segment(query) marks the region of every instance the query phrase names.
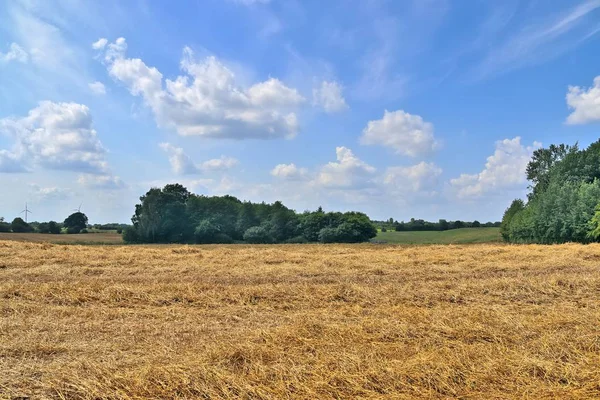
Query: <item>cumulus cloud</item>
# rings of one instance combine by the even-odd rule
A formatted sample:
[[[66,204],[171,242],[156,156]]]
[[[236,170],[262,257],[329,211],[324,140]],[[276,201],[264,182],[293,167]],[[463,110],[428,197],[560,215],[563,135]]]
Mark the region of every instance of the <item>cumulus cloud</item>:
[[[92,92],[97,95],[102,95],[106,94],[106,89],[104,84],[98,81],[96,81],[92,83],[87,84]]]
[[[333,113],[345,110],[348,106],[342,94],[342,89],[341,85],[334,81],[332,82],[323,81],[320,87],[313,89],[313,104],[316,106],[321,107],[328,113]]]
[[[354,154],[351,150],[345,147],[337,147],[336,152],[337,162],[330,162],[322,167],[316,179],[316,184],[327,187],[344,187],[348,188],[368,185],[372,180],[375,173],[376,169],[358,158]]]
[[[593,86],[589,88],[582,88],[578,86],[569,86],[566,100],[569,108],[574,111],[568,116],[567,121],[568,124],[583,124],[600,120],[600,76],[597,76],[594,80]]]
[[[15,61],[23,63],[27,63],[29,59],[29,54],[20,46],[16,43],[11,43],[11,44],[7,53],[0,52],[0,62],[6,62]]]
[[[92,48],[98,50],[104,49],[108,42],[109,41],[105,38],[101,38],[96,41],[97,42],[92,43]]]
[[[369,121],[367,126],[363,131],[361,139],[361,143],[365,145],[379,145],[391,148],[399,154],[405,155],[413,157],[422,156],[432,153],[439,145],[434,136],[434,129],[433,124],[425,121],[419,115],[412,115],[402,110],[391,112],[385,110],[383,118],[379,120]]]
[[[27,170],[21,161],[18,155],[6,150],[0,150],[0,173],[11,173],[26,172]]]
[[[126,187],[125,183],[117,176],[109,174],[100,175],[94,174],[83,174],[78,177],[78,182],[80,185],[90,189],[113,190],[121,189]]]
[[[107,172],[106,151],[92,126],[92,118],[89,108],[85,105],[74,103],[56,103],[48,101],[43,101],[35,108],[29,111],[28,116],[21,118],[8,118],[0,119],[0,132],[4,133],[15,140],[14,148],[10,153],[4,151],[2,158],[17,161],[24,166],[38,166],[49,169],[73,171],[100,174]]]
[[[34,199],[39,202],[45,201],[60,200],[64,200],[71,196],[71,191],[67,189],[56,187],[43,187],[39,185],[35,184],[31,184],[30,187],[31,194]]]
[[[270,171],[271,175],[282,179],[289,180],[301,180],[307,178],[308,170],[305,168],[299,168],[293,163],[290,164],[279,164]]]
[[[389,167],[384,175],[383,180],[384,184],[396,189],[403,190],[409,190],[413,192],[417,192],[434,189],[437,185],[439,177],[443,170],[433,163],[428,163],[422,162],[412,166],[403,166]]]
[[[231,157],[221,156],[220,158],[208,160],[200,164],[194,163],[190,157],[186,154],[182,148],[174,146],[169,143],[161,143],[159,146],[169,155],[169,159],[173,172],[180,175],[187,175],[198,174],[206,172],[224,171],[235,167],[240,162],[236,159]]]
[[[450,184],[455,191],[458,198],[475,198],[491,192],[518,187],[526,182],[526,167],[535,149],[541,147],[541,143],[535,141],[532,146],[522,146],[520,137],[516,137],[512,139],[506,139],[496,142],[494,154],[488,157],[485,167],[479,174],[462,174],[457,178],[451,179]]]
[[[237,83],[234,73],[216,58],[211,56],[197,62],[191,49],[185,47],[180,65],[184,73],[173,80],[163,78],[162,73],[156,68],[147,66],[141,59],[126,57],[127,44],[124,38],[120,38],[107,45],[105,60],[109,74],[118,81],[124,84],[133,95],[141,97],[154,114],[159,126],[175,129],[182,136],[194,135],[206,137],[240,139],[252,138],[267,139],[284,137],[290,138],[296,135],[298,130],[297,109],[305,100],[296,89],[289,88],[276,78],[270,78],[246,88]]]

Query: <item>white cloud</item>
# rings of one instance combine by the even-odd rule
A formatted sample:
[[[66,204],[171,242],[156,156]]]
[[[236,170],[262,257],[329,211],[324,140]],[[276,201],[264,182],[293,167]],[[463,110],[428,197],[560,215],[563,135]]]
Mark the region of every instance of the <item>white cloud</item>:
[[[271,175],[282,179],[289,180],[301,180],[306,178],[308,173],[307,168],[299,168],[293,163],[289,164],[278,164],[270,173]]]
[[[169,155],[169,159],[173,172],[179,175],[184,175],[199,174],[205,172],[224,171],[232,168],[239,164],[237,159],[231,157],[221,156],[221,158],[208,160],[200,164],[194,163],[190,157],[185,153],[183,149],[172,145],[169,143],[161,143],[159,146]]]
[[[567,117],[567,124],[583,124],[600,120],[600,76],[597,76],[594,80],[594,85],[587,89],[576,86],[570,86],[566,96],[566,100],[569,108],[575,110]]]
[[[365,186],[372,182],[376,169],[355,156],[351,150],[345,147],[337,147],[336,152],[337,162],[330,162],[322,167],[316,179],[316,184],[327,187],[345,187],[347,188]]]
[[[437,185],[438,179],[443,170],[433,163],[428,163],[422,162],[415,165],[406,167],[400,166],[387,168],[383,178],[384,184],[399,190],[404,191],[408,190],[413,192],[417,192],[425,190],[434,189]]]
[[[323,81],[320,88],[313,89],[313,105],[321,107],[328,113],[333,113],[345,110],[348,106],[342,94],[342,86],[334,81],[331,82]]]
[[[379,120],[369,121],[367,127],[363,130],[363,134],[361,138],[361,143],[365,145],[379,145],[389,147],[396,151],[397,153],[413,157],[427,155],[433,152],[439,145],[434,136],[434,129],[433,124],[426,122],[419,115],[412,115],[402,110],[391,112],[385,110],[383,118]]]
[[[0,150],[0,173],[12,173],[27,172],[27,170],[17,155],[9,151],[5,150]]]
[[[518,187],[526,182],[526,167],[531,158],[533,151],[537,148],[541,147],[541,143],[535,141],[532,146],[522,146],[520,137],[516,137],[512,139],[506,139],[496,142],[496,148],[494,154],[488,157],[485,167],[479,174],[462,174],[457,178],[451,179],[450,184],[455,191],[458,198],[475,198],[491,192]]]
[[[0,132],[7,134],[15,140],[14,148],[10,155],[5,152],[3,158],[11,158],[15,161],[19,161],[23,165],[34,165],[49,169],[64,170],[92,173],[104,173],[108,170],[105,158],[106,151],[97,137],[97,133],[92,127],[92,118],[89,108],[85,105],[74,103],[55,103],[48,101],[43,101],[35,108],[29,111],[28,116],[21,118],[8,118],[0,119]]]
[[[285,137],[290,138],[296,135],[298,128],[296,109],[305,101],[296,89],[289,88],[274,77],[245,89],[237,83],[234,73],[214,57],[208,57],[200,62],[195,62],[191,49],[185,47],[180,65],[185,74],[173,80],[165,79],[163,89],[163,75],[155,68],[149,67],[140,59],[125,58],[127,46],[125,39],[120,38],[114,43],[109,44],[105,57],[109,74],[126,86],[133,95],[142,97],[145,103],[153,112],[159,126],[173,128],[181,135],[195,135],[207,137],[240,139],[251,138],[267,139]]]
[[[0,52],[0,62],[6,62],[15,61],[23,63],[27,63],[29,59],[29,54],[20,46],[16,43],[11,43],[9,50],[7,53]]]
[[[39,202],[57,200],[64,200],[71,196],[71,191],[67,189],[56,187],[42,187],[36,184],[31,184],[30,187],[31,194],[36,201]]]
[[[108,42],[109,41],[105,38],[101,38],[92,44],[92,48],[98,50],[104,49]]]
[[[201,164],[200,169],[204,171],[221,171],[230,169],[234,167],[240,163],[237,159],[231,157],[221,156],[220,158],[208,160]]]
[[[92,174],[83,174],[78,177],[78,183],[82,186],[92,189],[108,190],[112,190],[121,189],[126,187],[125,183],[117,176],[109,174],[102,175]]]
[[[98,95],[102,95],[106,94],[106,89],[104,84],[98,81],[94,81],[96,82],[90,83],[88,85],[89,87],[94,94]]]

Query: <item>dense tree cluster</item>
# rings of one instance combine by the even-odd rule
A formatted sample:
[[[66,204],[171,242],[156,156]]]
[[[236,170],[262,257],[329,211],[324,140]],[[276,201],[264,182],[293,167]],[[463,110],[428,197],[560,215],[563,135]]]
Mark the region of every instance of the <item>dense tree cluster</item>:
[[[70,215],[62,224],[54,221],[44,222],[38,222],[36,221],[28,223],[19,217],[16,218],[10,223],[5,222],[4,218],[0,216],[0,232],[27,233],[61,234],[64,228],[65,232],[69,234],[80,233],[86,233],[88,225],[88,217],[83,213],[77,212]]]
[[[230,195],[210,197],[192,194],[180,184],[170,184],[161,189],[153,188],[140,198],[141,203],[136,205],[135,214],[132,218],[133,226],[126,229],[123,233],[124,241],[131,243],[230,243],[243,241],[249,243],[301,243],[305,242],[342,243],[364,242],[376,236],[376,228],[365,214],[356,212],[339,213],[333,212],[326,213],[320,208],[316,211],[299,214],[288,208],[278,201],[272,204],[244,202]]]
[[[502,236],[507,241],[517,243],[542,243],[587,242],[600,240],[600,211],[598,207],[600,200],[600,141],[594,143],[584,150],[580,150],[577,145],[572,146],[562,145],[536,150],[527,167],[527,178],[531,183],[527,203],[517,199],[505,211],[501,227]]]
[[[496,227],[500,226],[500,222],[488,222],[482,223],[476,220],[471,222],[458,220],[456,221],[448,221],[444,219],[441,219],[437,222],[433,222],[412,218],[409,222],[400,221],[396,221],[391,217],[388,221],[374,221],[377,227],[384,231],[392,230],[399,231],[444,231],[453,229],[468,228],[491,227]]]

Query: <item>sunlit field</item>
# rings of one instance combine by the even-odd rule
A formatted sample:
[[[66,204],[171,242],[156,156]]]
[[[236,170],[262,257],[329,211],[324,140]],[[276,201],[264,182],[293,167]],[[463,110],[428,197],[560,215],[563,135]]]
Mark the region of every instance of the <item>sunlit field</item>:
[[[111,399],[229,399],[452,398],[485,399],[528,398],[600,398],[600,245],[523,246],[489,245],[403,246],[372,245],[188,246],[86,246],[0,241],[0,398]]]

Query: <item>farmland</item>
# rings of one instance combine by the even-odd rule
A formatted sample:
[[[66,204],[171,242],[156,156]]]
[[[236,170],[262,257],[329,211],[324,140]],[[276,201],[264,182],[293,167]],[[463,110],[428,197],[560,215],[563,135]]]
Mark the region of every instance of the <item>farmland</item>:
[[[501,242],[500,229],[492,226],[488,228],[465,228],[442,231],[409,231],[401,232],[391,231],[383,232],[379,231],[374,241],[379,242],[384,242],[392,244],[456,244],[479,243]]]
[[[41,242],[61,244],[123,244],[122,236],[114,232],[104,232],[81,234],[53,234],[31,233],[4,233],[0,232],[0,241],[7,240],[13,241],[36,242]]]
[[[22,397],[83,399],[202,398],[456,398],[599,398],[600,390],[600,245],[508,246],[499,244],[426,246],[350,245],[210,246],[72,246],[0,240],[0,398]]]

